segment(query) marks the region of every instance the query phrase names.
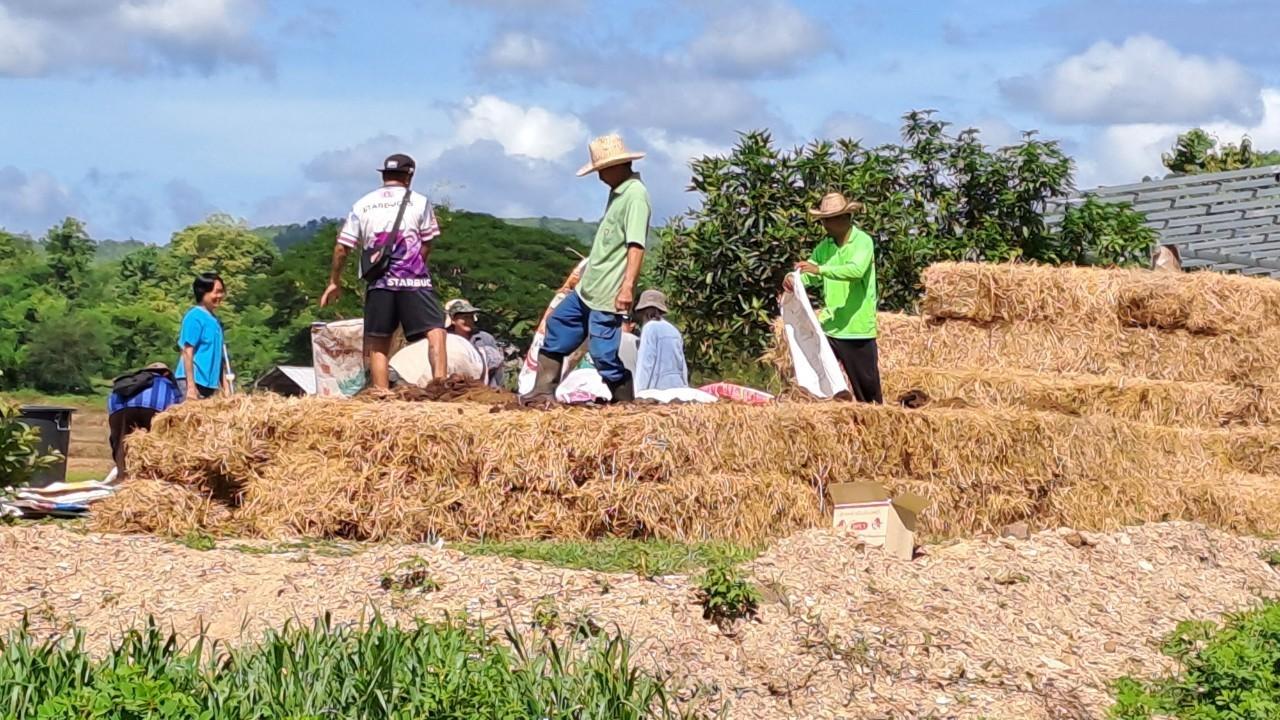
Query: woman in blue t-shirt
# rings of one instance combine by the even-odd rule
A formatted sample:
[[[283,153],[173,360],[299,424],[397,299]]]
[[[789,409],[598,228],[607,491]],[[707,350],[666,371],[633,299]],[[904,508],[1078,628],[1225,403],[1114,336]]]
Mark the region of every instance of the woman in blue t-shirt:
[[[180,355],[175,374],[183,399],[212,397],[220,387],[225,393],[230,394],[222,326],[214,313],[226,296],[224,285],[217,273],[202,273],[193,281],[193,293],[196,304],[184,315],[178,341]]]

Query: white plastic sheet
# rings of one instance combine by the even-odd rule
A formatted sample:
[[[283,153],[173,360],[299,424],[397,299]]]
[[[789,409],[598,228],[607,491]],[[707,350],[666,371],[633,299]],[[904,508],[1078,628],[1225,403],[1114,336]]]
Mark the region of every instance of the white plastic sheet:
[[[646,390],[636,393],[637,399],[652,400],[665,404],[676,401],[684,402],[711,403],[717,402],[719,398],[711,394],[695,388],[673,388],[664,390]]]
[[[796,381],[800,387],[816,397],[830,399],[842,392],[846,393],[850,390],[840,365],[823,331],[803,286],[801,273],[797,271],[792,273],[794,291],[784,293],[781,302],[781,314],[785,328],[785,334],[793,365]]]

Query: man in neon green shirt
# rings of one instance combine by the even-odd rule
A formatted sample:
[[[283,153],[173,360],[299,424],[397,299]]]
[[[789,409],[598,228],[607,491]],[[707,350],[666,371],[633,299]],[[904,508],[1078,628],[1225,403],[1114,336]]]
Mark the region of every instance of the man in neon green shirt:
[[[857,402],[883,403],[878,363],[877,332],[877,292],[873,242],[870,236],[853,224],[852,214],[862,209],[861,203],[847,200],[841,193],[829,193],[823,197],[818,208],[809,210],[810,216],[821,221],[828,236],[815,249],[809,259],[796,264],[807,287],[822,287],[822,306],[818,318],[834,352],[843,367]],[[792,290],[792,276],[788,275],[784,283],[784,290]]]
[[[629,315],[634,299],[634,286],[641,267],[646,246],[651,212],[650,195],[631,165],[644,154],[628,150],[618,135],[608,135],[592,141],[589,148],[591,161],[578,172],[579,177],[595,172],[610,189],[606,210],[597,230],[585,270],[573,293],[566,296],[547,319],[544,341],[538,357],[534,388],[522,400],[525,404],[542,405],[554,403],[564,361],[586,341],[593,365],[607,386],[615,403],[634,401],[634,379],[620,358],[624,319]]]

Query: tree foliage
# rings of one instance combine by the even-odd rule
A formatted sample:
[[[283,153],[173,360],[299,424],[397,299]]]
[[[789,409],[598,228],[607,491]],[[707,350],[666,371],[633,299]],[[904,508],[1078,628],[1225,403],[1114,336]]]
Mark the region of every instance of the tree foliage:
[[[695,160],[691,189],[701,194],[702,203],[662,231],[663,245],[656,271],[683,323],[692,361],[710,369],[759,355],[766,345],[782,277],[820,241],[823,231],[805,213],[827,192],[840,191],[866,205],[854,221],[877,241],[877,276],[883,309],[908,309],[917,300],[919,270],[934,261],[968,259],[998,261],[1021,259],[1052,263],[1094,261],[1108,263],[1129,261],[1148,248],[1148,236],[1125,237],[1117,245],[1115,232],[1097,233],[1090,225],[1096,215],[1087,214],[1069,237],[1045,225],[1046,203],[1072,190],[1071,162],[1056,142],[1039,140],[1030,132],[1016,145],[993,150],[983,145],[976,130],[948,133],[948,125],[926,111],[905,114],[901,143],[868,148],[853,140],[819,141],[787,152],[776,147],[767,132],[746,132],[728,155]],[[1090,244],[1096,236],[1109,239],[1103,247]]]
[[[1163,164],[1174,176],[1218,172],[1276,165],[1280,165],[1280,150],[1262,151],[1255,150],[1249,137],[1244,135],[1239,144],[1224,143],[1201,128],[1195,128],[1178,136],[1170,152],[1161,155]]]
[[[95,243],[88,235],[82,222],[73,218],[66,218],[61,224],[50,229],[45,238],[44,243],[48,265],[53,283],[66,297],[74,299],[80,294],[95,253]]]
[[[144,246],[110,260],[93,260],[93,245],[80,222],[70,218],[53,229],[41,243],[49,252],[42,253],[28,238],[0,231],[0,388],[32,387],[50,393],[86,392],[103,379],[157,361],[176,363],[176,339],[181,316],[192,303],[191,283],[196,272],[215,271],[223,277],[229,295],[218,315],[225,328],[230,359],[242,387],[275,363],[311,364],[311,323],[361,316],[363,291],[354,262],[348,262],[343,284],[346,291],[336,305],[319,309],[318,300],[326,286],[338,221],[312,221],[305,224],[256,230],[228,216],[216,216],[175,233],[169,246]],[[489,216],[440,209],[443,233],[432,253],[431,263],[443,301],[462,293],[488,313],[483,322],[498,338],[518,346],[526,341],[552,293],[578,259],[569,249],[574,239],[543,230],[515,227]]]
[[[1063,260],[1076,264],[1089,264],[1095,256],[1103,258],[1109,263],[1124,264],[1142,263],[1148,259],[1149,251],[1158,241],[1158,232],[1144,224],[1145,218],[1126,203],[1105,203],[1090,195],[1082,204],[1069,206],[1065,211],[1059,233],[1064,252]]]

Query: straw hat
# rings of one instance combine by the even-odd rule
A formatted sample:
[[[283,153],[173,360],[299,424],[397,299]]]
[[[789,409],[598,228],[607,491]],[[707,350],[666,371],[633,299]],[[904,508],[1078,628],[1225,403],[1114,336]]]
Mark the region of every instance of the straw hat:
[[[643,158],[645,154],[641,152],[633,152],[626,148],[621,137],[615,134],[610,134],[595,139],[589,143],[590,162],[582,167],[576,174],[580,177],[605,168]]]
[[[818,207],[808,211],[809,215],[816,219],[824,219],[861,211],[864,207],[860,202],[847,200],[842,193],[832,192],[823,196]]]

